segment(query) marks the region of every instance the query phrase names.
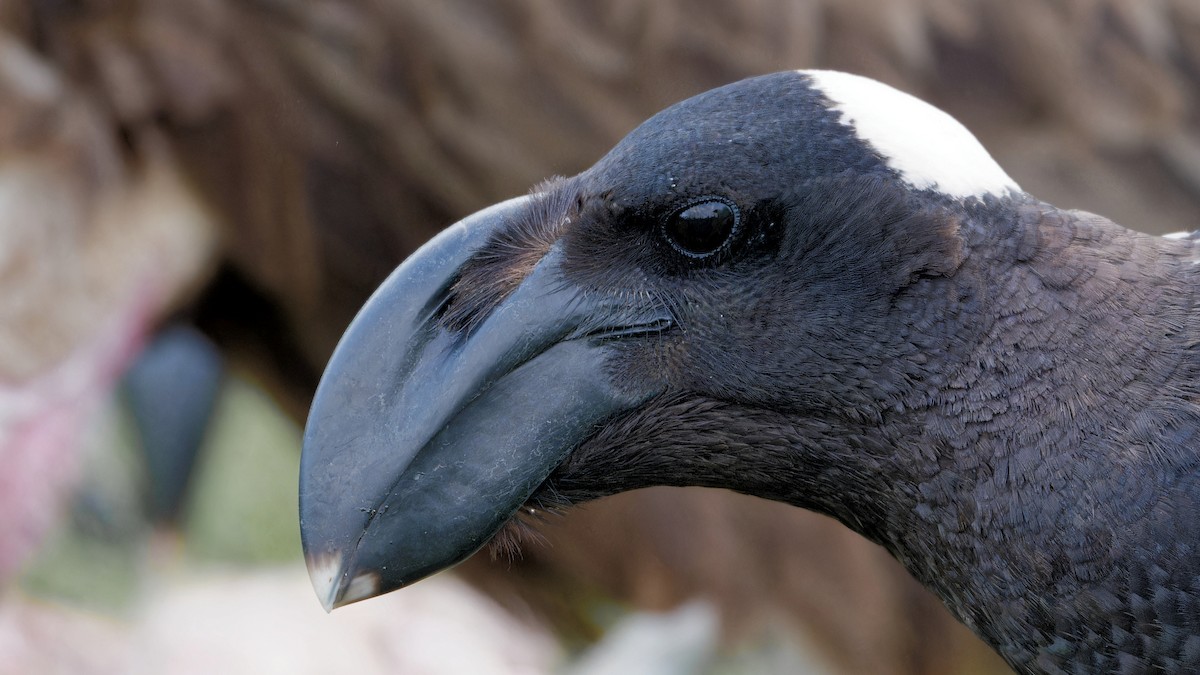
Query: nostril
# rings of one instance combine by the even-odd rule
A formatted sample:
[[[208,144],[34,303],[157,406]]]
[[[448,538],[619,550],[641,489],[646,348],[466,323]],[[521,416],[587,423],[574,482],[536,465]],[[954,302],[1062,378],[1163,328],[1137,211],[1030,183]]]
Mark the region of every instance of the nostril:
[[[422,310],[420,323],[445,323],[447,314],[451,311],[456,303],[456,295],[454,291],[460,277],[456,273],[441,291],[433,295]]]

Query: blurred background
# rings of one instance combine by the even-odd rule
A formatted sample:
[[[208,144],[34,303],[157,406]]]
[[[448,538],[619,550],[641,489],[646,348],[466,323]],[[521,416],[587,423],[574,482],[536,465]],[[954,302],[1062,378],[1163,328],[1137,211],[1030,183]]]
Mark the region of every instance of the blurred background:
[[[491,560],[485,551],[457,569],[404,591],[324,615],[300,562],[296,501],[300,426],[320,372],[341,331],[376,284],[425,239],[468,212],[527,190],[545,177],[582,171],[639,122],[673,101],[744,77],[789,68],[831,68],[869,75],[924,98],[961,119],[1026,190],[1059,206],[1087,209],[1152,234],[1200,227],[1200,3],[1195,0],[439,0],[4,0],[0,5],[0,673],[1001,673],[1005,667],[882,551],[830,520],[787,507],[717,491],[655,488],[606,499],[550,521],[518,560]]]

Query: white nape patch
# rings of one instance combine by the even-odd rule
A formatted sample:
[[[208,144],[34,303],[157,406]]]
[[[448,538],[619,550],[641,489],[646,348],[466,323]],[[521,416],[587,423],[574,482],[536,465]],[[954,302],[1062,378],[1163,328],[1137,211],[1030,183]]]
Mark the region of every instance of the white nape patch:
[[[342,556],[331,553],[326,553],[311,557],[306,557],[307,568],[314,589],[326,612],[331,612],[337,600],[336,596],[340,583],[341,578]]]
[[[1021,189],[993,159],[979,141],[960,123],[948,114],[915,97],[869,78],[835,71],[805,70],[800,72],[812,78],[814,84],[842,114],[842,122],[854,128],[859,139],[867,143],[883,157],[888,166],[898,172],[906,182],[919,189],[932,189],[953,197],[978,197],[988,194],[1000,195]]]
[[[1183,231],[1181,232],[1176,232],[1163,235],[1162,234],[1162,238],[1167,239],[1184,239],[1191,238],[1195,231]]]

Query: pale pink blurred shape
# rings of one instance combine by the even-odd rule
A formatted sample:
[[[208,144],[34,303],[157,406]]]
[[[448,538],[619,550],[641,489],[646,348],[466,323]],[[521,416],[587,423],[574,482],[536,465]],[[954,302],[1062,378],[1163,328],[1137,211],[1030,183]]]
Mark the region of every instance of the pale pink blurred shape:
[[[0,583],[18,571],[56,519],[62,506],[62,497],[78,476],[80,434],[140,346],[146,321],[146,302],[135,302],[91,340],[86,342],[47,372],[17,385],[0,382],[0,490]]]
[[[0,603],[0,675],[112,675],[125,672],[131,647],[127,628],[114,620],[80,610],[32,600],[13,594]]]
[[[79,185],[50,157],[0,157],[0,342],[0,512],[0,589],[22,567],[54,521],[76,476],[81,437],[93,413],[111,393],[120,375],[134,358],[153,322],[173,305],[210,258],[215,244],[207,217],[165,159],[132,176],[112,191],[83,199]]]
[[[23,673],[61,673],[143,675],[241,675],[353,673],[357,675],[458,675],[466,672],[493,675],[540,675],[555,672],[564,656],[547,629],[519,621],[489,598],[450,575],[441,575],[406,590],[327,615],[314,597],[303,567],[158,579],[127,623],[15,597],[0,606],[0,675]]]
[[[139,621],[135,639],[140,648],[131,674],[167,673],[180,675],[283,673],[306,674],[345,672],[360,674],[383,673],[532,675],[551,672],[560,656],[555,642],[546,631],[518,621],[484,595],[452,576],[442,575],[395,594],[326,614],[314,597],[307,576],[299,568],[249,574],[231,575],[187,583],[155,594]]]
[[[152,135],[138,140],[136,150],[123,149],[103,108],[88,104],[85,95],[41,52],[0,30],[0,468],[0,589],[25,562],[54,521],[76,476],[81,435],[94,411],[109,396],[120,374],[136,354],[146,331],[202,280],[216,252],[214,220],[184,179],[167,145]]]

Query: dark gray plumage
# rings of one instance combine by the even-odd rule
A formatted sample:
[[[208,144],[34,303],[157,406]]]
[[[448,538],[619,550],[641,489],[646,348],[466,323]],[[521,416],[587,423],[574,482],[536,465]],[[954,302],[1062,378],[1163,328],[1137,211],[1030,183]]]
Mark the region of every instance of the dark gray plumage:
[[[313,580],[327,605],[344,604],[407,584],[461,560],[485,543],[520,507],[537,511],[653,484],[725,487],[829,514],[886,548],[1016,668],[1025,672],[1133,672],[1200,669],[1200,417],[1193,239],[1142,236],[1091,214],[1058,210],[1019,190],[961,128],[885,88],[832,73],[779,73],[726,86],[672,107],[638,128],[590,170],[474,216],[418,252],[385,283],[347,333],[321,384],[306,433],[301,482],[302,527]],[[895,132],[896,119],[911,125],[911,135]]]

